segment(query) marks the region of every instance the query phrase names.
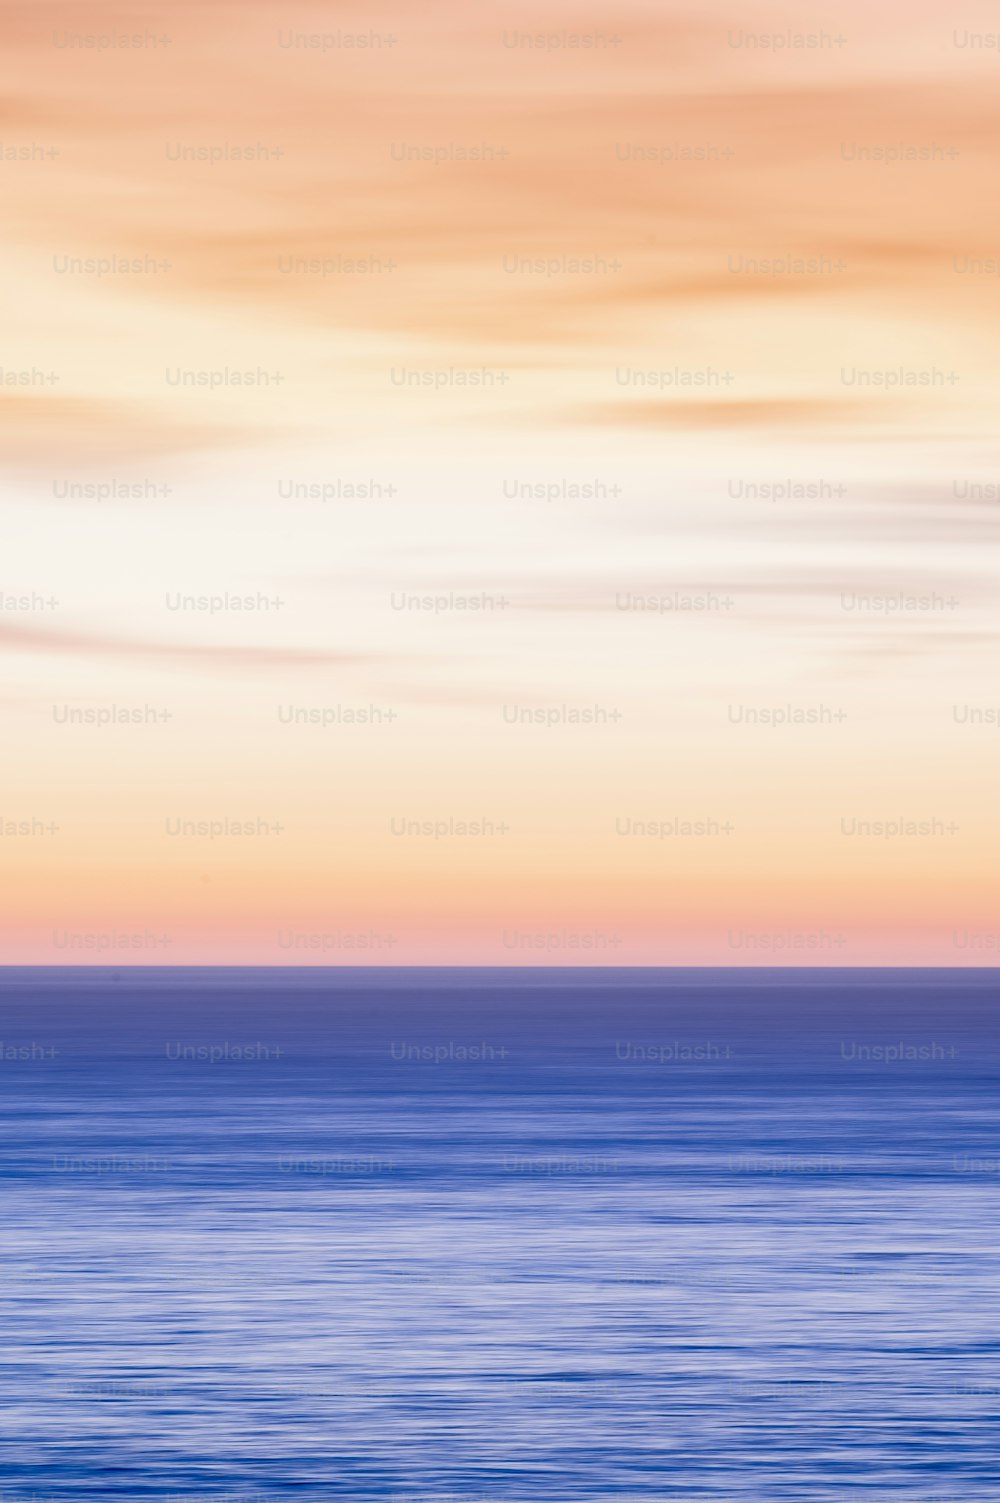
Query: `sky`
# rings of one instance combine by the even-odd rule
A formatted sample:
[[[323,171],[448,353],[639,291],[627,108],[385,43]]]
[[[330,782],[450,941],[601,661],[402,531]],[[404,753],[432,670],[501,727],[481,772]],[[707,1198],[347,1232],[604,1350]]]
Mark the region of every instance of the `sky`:
[[[839,5],[828,10],[727,5],[303,4],[300,0],[82,5],[33,0],[0,13],[7,80],[0,138],[4,214],[0,382],[0,708],[5,769],[0,807],[0,947],[8,964],[994,965],[1000,948],[996,537],[1000,455],[996,433],[1000,24],[984,4]]]

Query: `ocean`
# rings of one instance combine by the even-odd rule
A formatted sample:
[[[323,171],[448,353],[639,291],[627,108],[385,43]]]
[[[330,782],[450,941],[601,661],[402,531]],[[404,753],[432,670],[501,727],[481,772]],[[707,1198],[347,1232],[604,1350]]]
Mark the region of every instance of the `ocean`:
[[[1000,1162],[996,970],[136,969],[69,968],[0,970],[0,1269],[1,1503],[106,1499],[320,1503],[332,1499],[435,1503],[589,1503],[594,1500],[996,1503],[1000,1488],[995,1417],[1000,1399]]]

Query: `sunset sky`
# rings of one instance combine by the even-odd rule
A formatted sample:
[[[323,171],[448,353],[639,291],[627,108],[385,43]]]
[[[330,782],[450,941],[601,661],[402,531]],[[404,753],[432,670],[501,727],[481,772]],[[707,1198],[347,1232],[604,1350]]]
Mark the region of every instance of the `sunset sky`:
[[[985,4],[801,7],[647,4],[301,4],[298,0],[86,5],[34,0],[1,11],[6,80],[0,147],[4,220],[0,373],[2,741],[0,930],[6,964],[995,965],[1000,951],[997,590],[1000,21]]]

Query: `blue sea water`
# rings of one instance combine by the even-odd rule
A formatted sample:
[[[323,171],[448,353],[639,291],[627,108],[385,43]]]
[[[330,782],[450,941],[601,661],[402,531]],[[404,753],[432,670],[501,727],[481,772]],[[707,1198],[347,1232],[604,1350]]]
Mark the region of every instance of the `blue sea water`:
[[[3,1428],[0,1500],[417,1500],[421,1503],[760,1500],[974,1503],[1000,1498],[996,1416],[1000,1394],[1000,1298],[997,975],[996,971],[7,969],[0,972],[0,1405]]]

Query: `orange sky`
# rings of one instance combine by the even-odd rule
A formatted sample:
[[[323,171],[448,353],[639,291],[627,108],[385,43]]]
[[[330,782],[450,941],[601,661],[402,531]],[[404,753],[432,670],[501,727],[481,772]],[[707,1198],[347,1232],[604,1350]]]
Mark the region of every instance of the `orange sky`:
[[[4,211],[0,409],[4,796],[0,804],[0,938],[7,963],[994,964],[1000,945],[997,879],[997,531],[998,81],[1000,28],[984,5],[840,6],[828,13],[758,6],[234,3],[31,4],[5,5],[0,28],[8,75],[0,142]]]

